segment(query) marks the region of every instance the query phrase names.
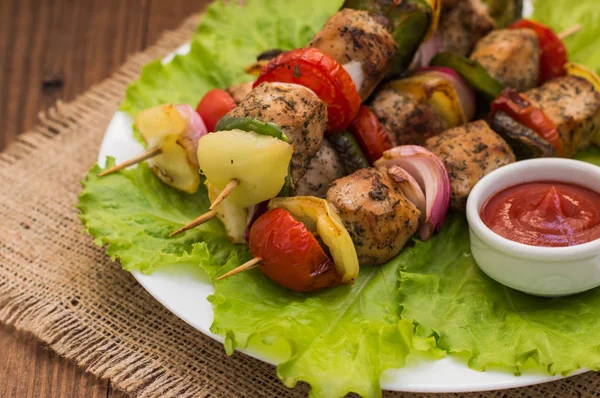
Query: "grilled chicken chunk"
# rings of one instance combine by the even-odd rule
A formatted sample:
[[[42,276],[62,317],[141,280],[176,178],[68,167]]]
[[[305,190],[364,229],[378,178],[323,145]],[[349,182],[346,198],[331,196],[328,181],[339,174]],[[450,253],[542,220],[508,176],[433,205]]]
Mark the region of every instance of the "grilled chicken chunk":
[[[238,104],[248,96],[252,90],[253,80],[248,82],[239,84],[228,87],[226,90],[231,96],[237,104]]]
[[[494,29],[495,23],[488,13],[487,7],[483,4],[481,0],[457,0],[452,8],[443,9],[440,19],[439,28],[439,37],[441,38],[443,51],[447,51],[464,56],[468,56],[478,40]]]
[[[305,175],[299,180],[296,192],[297,196],[314,196],[324,198],[331,183],[340,178],[346,175],[343,162],[339,154],[328,140],[324,140],[319,151],[311,160]]]
[[[507,164],[515,162],[515,157],[510,146],[483,121],[476,121],[460,127],[456,127],[426,141],[426,147],[441,159],[444,163],[449,175],[451,186],[451,206],[459,210],[464,210],[467,198],[472,188],[479,180],[492,171]]]
[[[397,45],[387,29],[365,11],[349,9],[342,9],[329,18],[322,29],[307,46],[316,48],[332,58],[349,70],[356,68],[362,69],[363,78],[361,82],[355,79],[360,96],[363,101],[368,97],[390,69],[392,60],[396,52]],[[350,75],[357,76],[356,72]]]
[[[235,108],[226,115],[232,117],[250,117],[265,122],[269,122],[277,124],[287,137],[289,142],[295,147],[290,166],[290,173],[294,189],[305,173],[312,158],[320,149],[323,141],[323,135],[327,125],[327,110],[325,105],[312,90],[299,85],[283,83],[262,83],[257,87]]]
[[[479,61],[489,74],[507,86],[515,89],[520,92],[530,89],[537,86],[539,79],[541,51],[537,37],[534,31],[530,29],[504,29],[491,32],[479,41],[471,55],[471,59]]]
[[[385,167],[361,169],[350,175],[336,181],[328,191],[326,197],[328,201],[336,210],[340,216],[353,241],[361,265],[378,265],[386,262],[398,254],[413,234],[417,231],[419,224],[420,211],[404,195],[398,186],[389,176]]]
[[[371,104],[371,108],[382,124],[385,129],[390,133],[394,146],[403,145],[423,145],[426,139],[432,136],[439,134],[447,129],[447,122],[441,118],[437,112],[428,104],[421,101],[411,94],[405,93],[401,93],[392,88],[385,88],[376,94]]]
[[[581,77],[571,75],[550,80],[539,87],[523,93],[533,105],[541,109],[556,125],[564,144],[564,156],[571,156],[578,150],[587,147],[600,125],[600,95],[589,81]]]

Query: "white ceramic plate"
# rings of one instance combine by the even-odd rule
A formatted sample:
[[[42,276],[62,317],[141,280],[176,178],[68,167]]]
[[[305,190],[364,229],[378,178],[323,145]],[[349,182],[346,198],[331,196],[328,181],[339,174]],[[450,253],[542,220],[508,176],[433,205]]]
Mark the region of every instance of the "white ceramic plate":
[[[435,362],[411,354],[408,358],[407,366],[401,369],[386,371],[381,378],[382,388],[388,390],[429,393],[483,391],[511,388],[547,382],[560,379],[560,376],[551,377],[539,371],[527,371],[518,378],[509,372],[492,370],[480,372],[469,369],[463,361],[451,356]],[[180,318],[198,330],[216,340],[222,342],[222,337],[211,333],[209,329],[213,320],[213,310],[206,298],[215,291],[199,267],[182,267],[158,270],[150,276],[133,271],[134,276],[143,287],[162,304]],[[101,146],[98,162],[103,166],[106,156],[114,156],[119,163],[143,152],[142,146],[133,139],[131,118],[122,112],[117,112],[110,123]],[[244,351],[245,353],[263,361],[273,363],[256,352]],[[189,51],[189,46],[183,46],[175,52],[183,55]],[[162,62],[168,62],[173,58],[172,54]]]

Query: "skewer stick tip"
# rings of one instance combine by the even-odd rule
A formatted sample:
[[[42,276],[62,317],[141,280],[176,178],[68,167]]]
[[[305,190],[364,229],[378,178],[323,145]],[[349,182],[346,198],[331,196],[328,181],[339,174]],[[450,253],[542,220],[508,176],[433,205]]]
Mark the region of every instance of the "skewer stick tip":
[[[148,150],[142,154],[128,160],[124,162],[114,166],[98,174],[98,177],[102,177],[113,173],[126,168],[130,166],[141,162],[148,159],[156,156],[162,153],[162,148],[156,147]]]
[[[583,28],[582,24],[578,23],[578,24],[572,26],[557,34],[558,38],[562,40],[576,33]]]
[[[169,238],[173,237],[208,221],[215,217],[216,213],[212,210],[210,210],[203,214],[189,223],[185,225],[177,230],[169,234]]]
[[[260,257],[256,257],[249,261],[230,271],[224,274],[216,279],[218,281],[233,275],[249,270],[256,267],[261,261],[262,263],[262,258]]]
[[[235,178],[230,180],[211,205],[209,209],[212,210],[222,202],[235,189],[239,184],[239,180]]]

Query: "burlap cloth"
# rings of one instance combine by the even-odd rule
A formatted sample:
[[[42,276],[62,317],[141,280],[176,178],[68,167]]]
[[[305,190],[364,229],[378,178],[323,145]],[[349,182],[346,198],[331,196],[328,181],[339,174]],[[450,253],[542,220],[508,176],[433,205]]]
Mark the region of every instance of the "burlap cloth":
[[[177,30],[166,33],[156,45],[130,59],[113,77],[94,87],[70,104],[59,103],[41,117],[41,123],[16,141],[0,158],[0,321],[33,334],[55,351],[97,376],[109,379],[118,388],[140,397],[261,397],[294,397],[307,395],[308,387],[302,384],[292,390],[283,386],[276,376],[274,367],[238,353],[228,358],[221,345],[193,329],[159,304],[118,264],[111,262],[83,231],[75,207],[81,187],[79,183],[95,160],[103,134],[130,81],[137,78],[142,65],[168,53],[188,40],[199,18],[193,16]],[[472,395],[477,396],[557,396],[566,397],[599,396],[600,375],[589,373],[558,382],[519,389]],[[388,396],[424,397],[428,394],[384,393]]]

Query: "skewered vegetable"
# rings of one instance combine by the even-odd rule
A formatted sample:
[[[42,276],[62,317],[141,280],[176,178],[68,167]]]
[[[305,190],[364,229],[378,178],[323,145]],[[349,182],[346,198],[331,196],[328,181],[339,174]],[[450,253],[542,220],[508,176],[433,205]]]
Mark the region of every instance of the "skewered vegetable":
[[[219,190],[223,190],[231,180],[237,180],[238,186],[228,197],[230,202],[240,208],[245,208],[276,196],[283,187],[294,149],[291,145],[281,140],[268,135],[262,135],[255,132],[249,132],[237,130],[221,131],[206,135],[198,143],[198,160],[202,173],[206,176],[207,180]]]
[[[202,118],[206,126],[208,132],[219,131],[214,128],[224,115],[235,107],[236,103],[232,97],[226,91],[218,89],[212,89],[205,94],[196,107],[196,111]]]
[[[309,48],[307,49],[298,49],[284,53],[270,61],[254,84],[255,90],[262,82],[276,82],[291,83],[306,87],[319,97],[327,106],[328,133],[342,130],[352,121],[358,110],[361,101],[356,88],[348,72],[333,59],[316,49]],[[288,102],[288,107],[293,108],[297,102]]]
[[[252,254],[260,263],[261,270],[273,281],[284,287],[297,292],[307,292],[344,284],[342,278],[334,264],[316,239],[303,223],[294,218],[290,212],[281,208],[277,208],[267,212],[258,218],[251,227],[249,238],[249,247]]]
[[[513,143],[519,141],[526,145],[533,145],[528,152],[532,154],[538,153],[545,154],[547,150],[545,145],[540,145],[544,141],[551,144],[553,148],[551,156],[562,156],[564,152],[564,144],[563,140],[560,136],[556,125],[541,109],[535,106],[524,96],[511,89],[506,89],[501,95],[492,102],[492,115],[499,111],[508,116],[520,124],[537,133],[544,140],[532,140],[530,134],[521,136],[522,140],[515,134],[521,130],[514,131],[508,130],[506,125],[503,121],[503,116],[492,124],[501,132],[499,133],[506,133]]]
[[[510,146],[483,121],[476,121],[447,131],[426,141],[426,147],[444,163],[450,180],[451,192],[451,206],[458,210],[464,210],[468,195],[473,187],[479,180],[492,171],[500,167],[515,161],[515,157]]]
[[[160,180],[169,185],[188,193],[196,192],[200,181],[199,175],[198,162],[195,155],[198,140],[208,132],[202,120],[192,108],[186,105],[161,105],[141,112],[136,116],[135,123],[148,147],[149,148],[160,148],[160,154],[148,160],[153,172]]]
[[[357,170],[369,167],[369,163],[358,143],[352,134],[346,131],[330,135],[328,138],[339,155],[341,157],[346,173],[350,174]]]
[[[451,71],[447,71],[447,69],[432,69],[418,72],[410,77],[393,81],[387,85],[402,93],[406,93],[411,94],[420,100],[429,104],[434,110],[445,122],[446,126],[453,127],[466,123],[474,114],[474,95],[471,90],[462,80],[459,76],[454,76]],[[465,109],[469,114],[465,114]]]
[[[215,216],[221,221],[225,228],[227,234],[232,243],[240,244],[245,243],[244,237],[248,216],[247,210],[234,205],[227,199],[225,199],[214,208]],[[208,197],[211,202],[214,202],[221,192],[211,184],[205,181],[205,184],[207,188]]]
[[[328,202],[324,199],[312,197],[298,197],[289,198],[278,198],[272,199],[269,203],[269,209],[283,208],[288,211],[298,220],[302,222],[311,232],[316,233],[326,246],[330,253],[335,267],[343,283],[353,283],[357,276],[359,271],[359,263],[353,242],[341,219]]]
[[[366,156],[370,164],[374,162],[382,156],[384,152],[392,147],[391,139],[387,131],[384,129],[376,115],[366,106],[362,106],[359,111],[355,119],[349,127],[349,130],[356,139]]]
[[[503,89],[504,85],[491,76],[478,61],[469,59],[453,54],[446,52],[437,54],[432,60],[430,65],[435,66],[446,67],[455,71],[476,91],[484,95],[490,100],[498,96]]]
[[[426,199],[424,219],[420,226],[419,233],[421,240],[427,240],[436,231],[441,229],[447,212],[451,194],[448,174],[441,160],[428,150],[422,147],[413,145],[406,145],[393,148],[385,152],[380,160],[376,162],[376,166],[400,167],[415,179],[424,194]],[[394,174],[396,178],[400,177],[399,170],[395,170]],[[418,196],[418,191],[413,194]]]

